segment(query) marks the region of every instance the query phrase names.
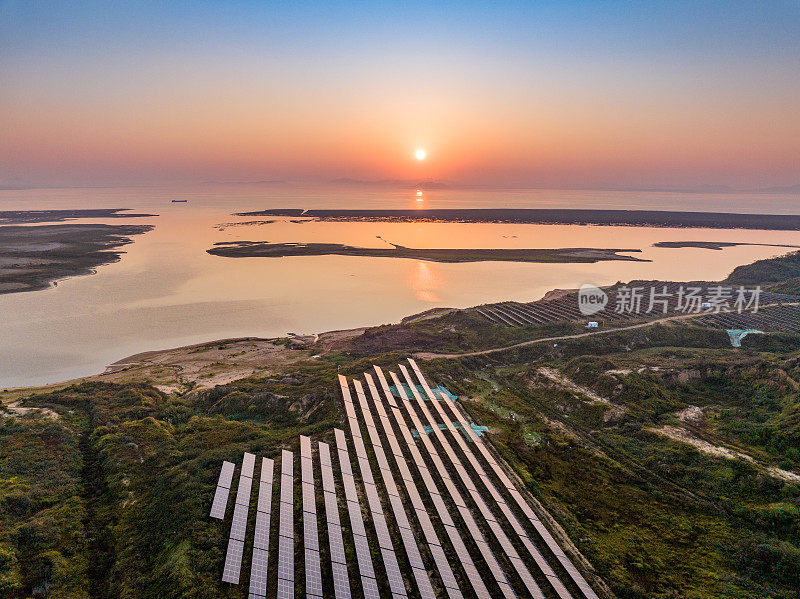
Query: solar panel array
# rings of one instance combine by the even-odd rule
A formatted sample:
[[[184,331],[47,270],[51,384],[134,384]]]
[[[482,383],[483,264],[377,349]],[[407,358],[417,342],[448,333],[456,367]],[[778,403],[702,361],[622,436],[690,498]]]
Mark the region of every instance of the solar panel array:
[[[270,526],[271,504],[273,490],[274,460],[267,458],[262,458],[254,537],[249,593],[249,599],[261,599],[265,597],[267,584]]]
[[[609,294],[610,301],[605,310],[591,317],[591,320],[603,319],[612,323],[617,322],[621,324],[633,318],[639,318],[680,312],[679,302],[686,302],[686,294],[693,288],[700,289],[695,294],[702,299],[697,306],[698,310],[702,301],[714,296],[714,288],[719,287],[719,283],[698,282],[688,283],[656,281],[632,282],[630,286],[617,285],[603,289]],[[572,292],[553,298],[547,298],[528,303],[510,302],[503,302],[488,304],[466,309],[467,312],[475,312],[495,323],[510,326],[538,326],[552,323],[573,321],[577,322],[586,321],[587,317],[580,312],[577,292]],[[616,299],[621,290],[640,286],[641,310],[631,313],[627,311],[616,313]],[[758,302],[762,305],[799,301],[797,296],[761,291]],[[753,290],[745,289],[744,298],[745,303],[753,298]],[[733,288],[729,303],[732,307],[738,292],[738,288]],[[651,287],[654,294],[651,312],[646,311],[651,308]],[[682,286],[685,293],[679,295]]]
[[[330,551],[334,592],[336,599],[351,599],[351,591],[347,567],[347,561],[344,547],[341,524],[338,506],[338,502],[329,447],[326,443],[318,442],[325,509]]]
[[[300,436],[301,465],[301,475],[303,510],[305,561],[306,585],[306,597],[322,599],[322,579],[317,515],[316,510],[316,490],[314,480],[311,441],[307,436]]]
[[[793,304],[780,305],[761,308],[758,312],[726,313],[711,314],[697,318],[695,323],[708,326],[742,330],[751,329],[767,332],[780,332],[795,333],[800,332],[800,306]]]
[[[241,472],[236,497],[228,547],[223,571],[222,580],[233,584],[238,584],[239,580],[245,540],[255,459],[255,455],[250,453],[244,453]]]
[[[380,368],[353,382],[355,396],[346,377],[338,377],[361,482],[355,478],[345,432],[335,428],[338,462],[364,599],[379,599],[378,576],[384,576],[392,599],[409,597],[463,599],[464,593],[483,599],[516,597],[515,585],[536,599],[574,597],[561,578],[580,591],[581,599],[599,599],[542,521],[551,518],[538,503],[531,507],[489,447],[488,441],[478,436],[463,412],[440,387],[434,392],[414,360],[409,360],[413,376],[405,365],[399,365],[402,378],[390,371],[394,391]],[[310,437],[300,436],[300,454],[306,597],[323,598],[323,577],[331,573],[335,599],[351,599],[351,589],[333,464],[328,443],[318,443],[325,516],[331,562],[331,570],[322,569],[312,445]],[[277,599],[294,599],[295,556],[293,452],[284,450],[281,457],[278,540]],[[266,599],[267,592],[274,461],[262,457],[250,572],[249,599]],[[254,454],[244,453],[221,580],[238,585],[243,557],[255,463]],[[223,519],[235,468],[231,462],[223,462],[210,515]],[[367,533],[357,484],[361,484],[373,531]],[[397,551],[403,551],[411,568],[408,581],[401,575]],[[371,550],[381,552],[377,574]],[[561,575],[547,561],[557,560]],[[424,484],[426,499],[420,494],[419,480]],[[378,465],[376,481],[371,458]],[[543,542],[547,556],[536,545]],[[373,532],[378,543],[370,547]],[[483,534],[490,530],[491,543]],[[411,426],[419,433],[415,440]]]
[[[335,433],[340,467],[350,521],[352,535],[365,599],[377,599],[379,595],[375,572],[356,488],[345,437],[344,432],[339,429],[335,429]]]
[[[460,410],[445,394],[440,394],[441,400],[456,417],[460,424],[461,428],[477,448],[507,491],[526,516],[577,586],[587,599],[598,599],[596,595],[584,578],[563,551],[504,471],[498,462],[481,439],[474,431]],[[421,371],[413,359],[408,360],[430,398],[433,395]],[[483,471],[482,479],[488,479]],[[435,406],[439,403],[434,401]]]
[[[418,589],[418,596],[427,599],[435,599],[435,594],[407,515],[404,504],[401,499],[370,410],[360,381],[355,381],[355,387],[362,414],[379,467],[379,473],[387,493],[394,518],[398,526],[400,534]],[[363,471],[365,467],[371,480],[369,460],[365,460],[362,472],[370,505],[376,502],[380,507],[380,501],[374,483],[367,483],[367,478],[363,476]],[[352,403],[347,381],[343,376],[339,377],[345,403]],[[354,438],[360,435],[358,420],[349,416],[349,424]],[[380,545],[383,551],[385,545],[392,546],[386,530],[386,541]],[[368,382],[373,390],[375,385],[370,378]],[[383,518],[382,510],[378,518]],[[402,577],[398,582],[402,587]],[[389,579],[391,587],[392,580],[391,574]],[[387,562],[387,574],[390,569]],[[452,578],[449,566],[447,570]],[[461,597],[460,592],[455,595]],[[394,594],[398,595],[392,588]]]
[[[235,465],[232,462],[224,461],[222,465],[210,513],[211,518],[224,519],[226,511],[229,494],[235,469]]]
[[[278,548],[278,576],[277,599],[292,599],[294,595],[294,530],[293,497],[293,455],[291,451],[283,450],[282,457]]]

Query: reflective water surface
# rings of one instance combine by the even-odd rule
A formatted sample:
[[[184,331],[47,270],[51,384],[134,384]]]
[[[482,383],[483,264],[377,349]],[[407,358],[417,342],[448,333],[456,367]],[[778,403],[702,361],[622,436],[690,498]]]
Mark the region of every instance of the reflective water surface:
[[[786,252],[785,248],[742,246],[720,250],[652,248],[654,242],[673,240],[706,240],[800,245],[800,232],[580,226],[480,224],[288,222],[218,227],[222,224],[261,220],[257,217],[234,217],[232,212],[279,207],[319,208],[324,207],[537,207],[683,209],[743,212],[796,213],[797,197],[575,191],[387,190],[266,185],[210,185],[196,188],[58,189],[0,191],[0,209],[34,209],[120,207],[159,214],[154,218],[107,221],[153,223],[156,229],[135,239],[120,262],[99,267],[96,274],[64,280],[49,290],[0,296],[0,385],[5,387],[48,383],[100,371],[109,363],[134,353],[227,337],[284,335],[288,332],[310,333],[397,321],[404,316],[436,306],[464,307],[506,299],[530,302],[553,288],[575,288],[586,282],[600,285],[640,278],[684,280],[724,278],[736,265]],[[652,262],[615,261],[592,264],[437,263],[402,259],[331,256],[270,259],[214,257],[204,252],[216,242],[236,240],[327,242],[376,247],[389,241],[411,247],[524,247],[528,248],[601,247],[643,250],[634,255]],[[187,199],[188,203],[171,203],[170,199]]]

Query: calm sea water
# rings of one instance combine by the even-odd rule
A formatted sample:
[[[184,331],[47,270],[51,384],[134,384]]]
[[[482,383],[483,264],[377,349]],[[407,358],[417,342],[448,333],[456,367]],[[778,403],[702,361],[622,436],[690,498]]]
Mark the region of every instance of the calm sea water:
[[[555,288],[575,288],[586,282],[600,285],[638,278],[685,280],[723,278],[737,265],[788,251],[780,248],[744,246],[720,250],[652,248],[654,242],[673,240],[707,240],[800,245],[800,232],[537,225],[398,223],[289,223],[218,227],[224,223],[251,221],[258,217],[233,217],[232,212],[279,207],[330,208],[535,207],[657,209],[777,213],[800,213],[799,196],[576,191],[429,191],[352,188],[305,187],[282,185],[212,185],[190,188],[45,189],[0,192],[0,209],[38,209],[120,207],[159,214],[148,219],[115,219],[106,221],[154,223],[154,231],[135,238],[120,262],[99,267],[96,274],[64,280],[49,290],[0,296],[0,386],[7,387],[49,383],[102,371],[107,364],[138,352],[237,336],[281,336],[288,332],[309,333],[399,321],[404,316],[436,306],[464,307],[500,300],[530,301]],[[410,260],[331,256],[272,259],[215,257],[205,253],[215,242],[241,240],[332,242],[366,246],[386,244],[382,239],[412,247],[612,247],[644,250],[637,256],[653,262],[603,262],[595,264],[528,264],[494,263],[446,264]],[[170,203],[171,199],[188,199],[187,203]]]

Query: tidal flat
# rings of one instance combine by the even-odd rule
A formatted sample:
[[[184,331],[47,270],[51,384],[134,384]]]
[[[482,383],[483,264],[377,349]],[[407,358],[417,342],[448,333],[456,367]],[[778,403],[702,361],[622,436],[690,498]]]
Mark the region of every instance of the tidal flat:
[[[152,225],[67,224],[30,226],[9,225],[0,227],[0,294],[38,290],[46,288],[58,280],[67,277],[92,273],[100,265],[118,261],[122,253],[119,248],[132,242],[133,236],[142,234],[153,229]]]
[[[380,248],[357,247],[335,243],[277,243],[246,241],[220,242],[206,252],[213,255],[236,258],[241,257],[270,257],[343,255],[348,256],[401,258],[447,263],[494,261],[517,262],[558,263],[593,263],[605,260],[648,261],[622,253],[642,252],[638,249],[576,248],[537,249],[503,248],[410,248],[394,244],[390,247]]]

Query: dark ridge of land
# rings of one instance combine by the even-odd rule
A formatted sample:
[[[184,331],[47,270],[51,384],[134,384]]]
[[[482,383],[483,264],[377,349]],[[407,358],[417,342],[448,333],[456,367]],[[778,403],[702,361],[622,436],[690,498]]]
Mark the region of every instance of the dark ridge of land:
[[[0,211],[0,225],[48,222],[57,222],[85,218],[135,218],[159,216],[154,214],[136,213],[126,212],[131,209],[116,208],[118,209],[79,209],[57,210],[30,210]]]
[[[423,222],[487,223],[615,225],[661,227],[679,227],[733,229],[800,230],[800,215],[785,215],[627,210],[541,209],[428,209],[424,210],[404,209],[395,210],[367,209],[343,209],[339,210],[317,209],[312,210],[292,209],[269,209],[260,211],[236,213],[237,216],[262,216],[307,217],[328,221]]]
[[[262,226],[267,224],[271,224],[277,222],[274,220],[251,220],[253,221],[230,222],[220,223],[214,226],[214,228],[220,231],[224,231],[225,229],[233,227],[250,226]]]
[[[369,248],[327,243],[277,243],[244,241],[216,243],[214,248],[207,250],[209,254],[227,257],[272,257],[338,255],[373,257],[406,258],[448,263],[490,261],[534,262],[547,263],[566,263],[570,262],[591,263],[607,260],[646,261],[635,257],[620,255],[621,252],[641,252],[637,249],[605,249],[583,248],[537,249],[489,248],[454,249],[410,248],[393,244],[394,248]]]
[[[662,242],[653,243],[653,247],[668,248],[696,248],[716,250],[720,250],[727,247],[742,246],[757,246],[768,247],[791,248],[796,248],[800,246],[794,245],[759,243],[737,242],[723,242],[701,241],[666,241]]]
[[[152,230],[153,225],[65,224],[67,225],[0,226],[0,294],[46,289],[53,282],[66,277],[93,273],[97,266],[119,260],[121,252],[116,249],[133,241],[130,237]]]

